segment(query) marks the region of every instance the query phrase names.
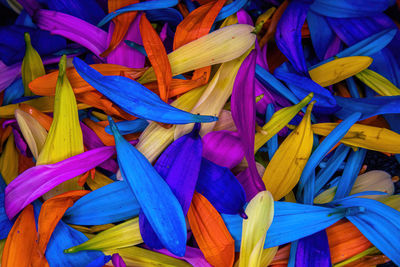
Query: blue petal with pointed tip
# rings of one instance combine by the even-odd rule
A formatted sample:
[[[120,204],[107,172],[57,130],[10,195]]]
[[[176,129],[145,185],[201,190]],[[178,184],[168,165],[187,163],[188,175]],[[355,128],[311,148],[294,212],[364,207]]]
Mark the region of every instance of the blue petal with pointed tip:
[[[112,183],[95,190],[84,196],[74,203],[75,204],[65,212],[63,219],[67,223],[79,225],[98,225],[118,222],[135,217],[139,214],[140,206],[136,198],[125,181],[118,181],[113,183]]]
[[[210,122],[218,120],[218,117],[210,116],[195,115],[178,109],[164,102],[155,94],[137,82],[128,78],[120,76],[104,76],[92,68],[83,61],[78,58],[74,58],[73,63],[80,76],[97,90],[107,97],[117,105],[127,112],[142,119],[154,120],[160,122],[176,124],[183,124],[197,122]]]
[[[376,115],[396,113],[400,113],[400,96],[383,96],[377,97],[355,98],[346,98],[338,96],[334,96],[338,105],[341,109],[334,114],[339,118],[342,119],[346,117],[355,112],[360,112],[362,115],[360,121]]]
[[[115,139],[118,163],[121,171],[122,176],[134,194],[149,222],[164,247],[177,256],[181,256],[185,255],[187,235],[185,217],[179,202],[168,185],[145,157],[133,146],[123,138],[111,117],[109,117],[109,123]]]

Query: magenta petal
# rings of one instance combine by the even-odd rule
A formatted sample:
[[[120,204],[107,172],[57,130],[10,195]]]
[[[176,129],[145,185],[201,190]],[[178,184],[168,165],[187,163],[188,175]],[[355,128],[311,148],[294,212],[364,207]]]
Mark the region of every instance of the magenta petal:
[[[54,164],[36,166],[27,170],[14,179],[5,189],[5,207],[7,216],[11,219],[25,207],[33,201],[63,182],[64,182],[92,169],[115,154],[115,147],[111,146],[105,147],[94,149],[64,160]]]
[[[107,33],[101,29],[85,21],[70,15],[63,13],[54,11],[44,10],[39,10],[34,16],[38,26],[40,29],[47,30],[54,34],[60,35],[73,41],[87,48],[92,51],[95,55],[99,56],[107,47]]]
[[[181,257],[176,256],[170,252],[166,249],[156,250],[156,251],[165,255],[173,257],[179,259],[184,260],[189,263],[195,267],[209,267],[213,266],[209,264],[204,257],[204,256],[200,249],[195,248],[187,246],[185,256]]]
[[[253,26],[254,26],[254,24],[251,17],[249,15],[244,9],[240,9],[237,13],[236,16],[237,14],[238,23],[241,24],[247,24]]]
[[[256,114],[255,109],[255,90],[254,86],[255,82],[255,74],[256,54],[254,50],[245,58],[238,72],[234,83],[231,100],[231,107],[232,117],[238,130],[239,136],[243,145],[246,159],[248,163],[251,176],[249,177],[256,188],[260,191],[265,190],[265,186],[258,172],[255,164],[254,153],[255,123]]]
[[[232,168],[241,162],[244,157],[244,150],[240,140],[237,133],[224,130],[220,131],[211,132],[205,135],[202,140],[203,142],[203,157],[213,162],[218,165],[231,169]]]
[[[137,50],[130,47],[123,41],[107,56],[107,63],[121,65],[132,68],[140,68],[144,67],[145,60],[145,56]],[[140,13],[132,23],[124,39],[124,40],[128,40],[136,42],[134,43],[142,44],[141,36],[139,31]],[[110,22],[110,25],[107,43],[109,43],[111,39],[114,29],[114,24]]]
[[[112,263],[114,267],[126,267],[126,265],[124,261],[121,256],[117,253],[116,253],[112,255]]]
[[[84,144],[87,149],[90,150],[97,148],[104,147],[104,145],[97,135],[95,134],[96,133],[83,123],[80,123],[80,124],[82,131]],[[118,170],[118,166],[115,160],[110,158],[98,166],[102,168],[115,174]]]
[[[304,74],[308,76],[308,72],[303,51],[301,40],[301,29],[305,21],[310,3],[299,1],[292,1],[287,8],[283,14],[277,26],[276,34],[275,36],[278,48],[289,60],[297,71]]]

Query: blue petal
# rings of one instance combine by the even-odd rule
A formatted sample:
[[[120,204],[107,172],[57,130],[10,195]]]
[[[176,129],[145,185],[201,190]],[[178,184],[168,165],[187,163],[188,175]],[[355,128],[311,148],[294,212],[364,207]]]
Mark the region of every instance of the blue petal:
[[[271,160],[274,154],[278,148],[278,137],[276,133],[267,143],[267,149],[269,160]],[[269,121],[274,113],[275,112],[273,104],[271,103],[272,104],[268,104],[266,112],[266,121]]]
[[[350,155],[345,166],[341,179],[340,179],[334,199],[340,199],[345,197],[349,195],[352,188],[360,170],[365,158],[366,152],[368,150],[360,148],[359,150],[355,151],[351,151]]]
[[[105,15],[104,11],[102,9],[95,0],[53,0],[46,2],[50,10],[53,10],[71,15],[96,25]]]
[[[299,240],[297,245],[296,262],[296,267],[318,266],[321,267],[328,267],[332,266],[331,261],[330,249],[326,232],[327,231],[323,230]]]
[[[109,255],[105,255],[101,256],[89,263],[86,267],[101,267],[105,265],[105,264],[111,260],[111,256]]]
[[[126,135],[127,134],[141,132],[147,127],[149,123],[145,120],[141,119],[135,119],[137,120],[127,121],[117,122],[116,124],[118,128],[122,135]],[[106,126],[105,130],[108,134],[112,134],[111,129],[110,131],[110,126]]]
[[[13,225],[13,223],[11,222],[6,214],[5,209],[5,202],[4,204],[5,195],[3,190],[1,190],[0,197],[0,239],[2,239],[7,238],[8,234],[11,229]]]
[[[307,96],[311,92],[315,93],[313,99],[317,101],[315,104],[315,110],[320,113],[330,114],[335,112],[337,110],[335,98],[333,96],[329,91],[313,81],[308,77],[297,74],[292,70],[290,70],[290,66],[285,63],[275,69],[274,76],[279,79],[285,82],[288,86],[291,91],[295,94],[297,98],[302,99]]]
[[[297,198],[298,200],[302,199],[306,204],[313,203],[314,196],[315,192],[315,169],[332,147],[338,143],[341,138],[345,135],[352,125],[358,121],[361,117],[361,113],[356,112],[358,113],[354,113],[342,121],[338,126],[334,128],[331,132],[320,144],[314,151],[310,157],[302,173],[298,186]],[[303,196],[302,194],[303,188],[304,190]]]
[[[237,12],[242,8],[245,6],[248,1],[249,0],[236,0],[231,3],[223,7],[220,11],[217,17],[216,16],[216,21],[219,21],[224,19]]]
[[[24,33],[26,32],[30,33],[32,45],[40,55],[48,55],[66,47],[66,40],[62,37],[56,35],[52,35],[47,31],[35,29],[29,27],[12,25],[13,26],[6,26],[0,27],[0,36],[3,38],[0,38],[0,59],[7,65],[11,65],[18,62],[22,61],[25,54],[25,48]]]
[[[201,160],[201,167],[196,187],[197,191],[209,200],[212,205],[221,213],[232,214],[236,214],[242,212],[246,197],[243,187],[229,169],[218,165],[204,158]]]
[[[140,210],[140,206],[134,195],[130,190],[129,187],[125,181],[118,181],[102,187],[84,196],[74,203],[75,204],[66,211],[63,220],[68,223],[79,225],[96,225],[119,222],[137,216]]]
[[[103,76],[80,59],[75,57],[73,63],[77,71],[82,78],[104,95],[127,112],[143,119],[147,119],[166,123],[183,124],[195,122],[210,122],[215,121],[219,118],[212,116],[206,116],[196,115],[180,110],[169,105],[164,102],[155,94],[137,82],[125,77],[119,76]]]
[[[268,248],[285,244],[313,234],[328,227],[344,217],[344,211],[331,208],[307,205],[295,203],[275,201],[273,222],[267,233],[267,237],[263,248]],[[240,246],[242,234],[242,225],[243,219],[238,215],[233,215],[221,214],[224,221],[228,229],[235,241],[235,250],[240,252]]]
[[[178,4],[179,1],[175,0],[152,0],[150,1],[142,2],[130,5],[119,9],[115,11],[110,13],[106,16],[99,22],[97,26],[101,27],[111,20],[115,17],[121,14],[132,11],[140,11],[158,9],[167,8],[172,7]]]
[[[390,207],[375,200],[362,198],[348,198],[338,203],[343,207],[362,207],[364,211],[351,215],[345,217],[354,224],[362,233],[366,237],[381,251],[392,260],[395,264],[400,265],[400,250],[398,244],[398,240],[400,240],[400,212]]]
[[[22,80],[22,78],[20,78],[15,81],[8,87],[6,89],[4,93],[3,105],[7,105],[12,103],[15,100],[23,96],[24,94],[24,88]]]
[[[312,43],[316,54],[320,60],[324,59],[326,52],[328,49],[335,36],[324,17],[309,10],[307,16],[307,21],[310,32],[311,38]]]
[[[355,112],[360,112],[362,115],[360,121],[376,115],[394,113],[400,113],[400,96],[384,96],[378,97],[356,98],[346,98],[338,96],[334,96],[338,105],[342,108],[334,114],[339,118],[342,119],[346,117]]]
[[[172,26],[177,26],[183,19],[182,14],[177,10],[173,8],[163,8],[161,9],[147,10],[146,13],[147,17],[151,22],[156,21],[162,22],[164,23],[168,23]]]
[[[315,0],[313,4],[310,7],[311,10],[322,15],[330,17],[345,18],[372,16],[375,14],[385,11],[388,7],[394,4],[396,2],[393,0],[353,0],[349,1],[345,0],[337,0],[333,1],[329,0]]]
[[[319,171],[319,172],[316,177],[315,189],[315,193],[319,193],[320,191],[332,177],[337,170],[341,167],[341,165],[347,156],[348,152],[350,151],[350,147],[346,146],[342,144],[337,148],[332,156],[328,161],[326,164],[326,167]]]
[[[70,254],[64,253],[64,250],[69,248],[80,244],[88,240],[86,236],[78,231],[70,227],[66,224],[64,222],[60,221],[57,225],[51,237],[46,249],[45,256],[50,266],[59,267],[68,267],[72,266],[77,267],[85,267],[94,260],[99,257],[103,255],[103,253],[99,251],[82,251],[75,253]]]
[[[185,255],[187,236],[185,218],[180,204],[167,184],[150,163],[139,151],[122,137],[112,119],[109,116],[109,122],[114,135],[116,146],[118,163],[123,177],[136,197],[146,217],[163,245],[174,254],[180,256]]]

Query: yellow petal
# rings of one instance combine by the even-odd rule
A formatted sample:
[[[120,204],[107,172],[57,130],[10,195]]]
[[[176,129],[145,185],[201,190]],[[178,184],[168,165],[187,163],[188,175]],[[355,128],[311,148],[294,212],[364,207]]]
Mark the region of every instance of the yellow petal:
[[[139,139],[139,143],[135,147],[152,163],[161,153],[173,140],[174,135],[175,125],[168,129],[165,128],[154,122],[151,122],[148,127],[144,130]],[[171,105],[175,107],[185,111],[189,111],[193,108],[200,98],[207,86],[203,86],[192,90],[186,93],[173,102]]]
[[[347,133],[340,141],[342,143],[350,146],[357,147],[365,148],[371,150],[384,152],[396,154],[400,154],[400,134],[385,128],[381,128],[367,125],[358,124],[354,124]],[[314,133],[319,135],[326,136],[339,124],[337,123],[321,123],[317,124],[313,124],[312,129]]]
[[[90,227],[83,226],[79,225],[69,225],[73,228],[85,234],[93,234],[102,231],[104,231],[111,228],[115,226],[114,224],[105,224],[101,225],[97,225]],[[92,239],[95,235],[91,237]]]
[[[21,69],[22,78],[25,92],[25,96],[32,96],[33,94],[29,87],[29,83],[35,79],[42,76],[46,74],[43,63],[39,55],[36,50],[32,47],[29,33],[25,33],[24,37],[26,45],[26,50]]]
[[[312,102],[308,107],[306,113],[298,127],[289,135],[279,147],[271,160],[268,164],[262,178],[267,190],[269,190],[273,196],[275,200],[279,200],[290,192],[298,182],[304,167],[306,164],[311,153],[313,144],[313,133],[311,129],[311,114],[312,108],[315,102]]]
[[[53,112],[54,108],[54,96],[43,96],[45,97],[41,97],[26,101],[22,102],[18,104],[10,104],[5,106],[1,106],[0,109],[0,118],[13,118],[16,109],[20,107],[18,106],[23,103],[31,106],[35,108],[44,113]],[[81,103],[78,104],[78,109],[85,109],[90,107],[89,105]]]
[[[273,247],[265,249],[262,251],[261,260],[261,266],[269,266],[275,256],[277,252],[279,247],[277,246],[278,247]]]
[[[398,195],[393,195],[386,198],[379,199],[379,201],[399,211],[400,211],[400,195],[396,194]]]
[[[256,25],[260,24],[263,20],[264,24],[272,15],[276,10],[276,8],[275,7],[271,7],[258,17],[255,24]]]
[[[86,181],[87,185],[89,186],[92,191],[96,190],[104,186],[113,182],[115,182],[114,181],[98,171],[97,172],[96,170],[94,179],[91,178],[90,174]]]
[[[394,185],[390,175],[384,171],[377,170],[373,170],[358,176],[349,195],[353,195],[361,192],[370,191],[375,191],[384,192],[389,195],[372,195],[362,196],[363,198],[367,198],[379,200],[379,199],[386,198],[394,193]],[[319,204],[327,203],[333,200],[334,196],[336,192],[337,185],[326,190],[320,194],[314,199],[314,203]]]
[[[149,250],[133,246],[134,247],[130,247],[106,251],[105,253],[109,255],[117,253],[122,257],[127,266],[155,267],[158,266],[183,267],[191,267],[192,265],[182,260],[176,259],[163,254],[159,253]]]
[[[324,87],[337,83],[358,73],[367,68],[371,64],[373,60],[371,57],[361,56],[354,56],[350,57],[346,57],[333,60],[317,67],[311,70],[309,70],[309,74],[313,81]]]
[[[126,221],[125,222],[110,228],[104,231],[99,233],[94,237],[83,243],[77,246],[70,248],[65,251],[67,253],[74,253],[83,250],[107,250],[127,247],[132,246],[143,243],[142,236],[141,238],[139,227],[138,217]]]
[[[274,214],[274,201],[272,195],[267,191],[260,192],[251,200],[246,208],[245,212],[249,218],[243,220],[242,232],[241,251],[240,249],[239,267],[243,267],[252,266],[256,267],[260,266],[262,253],[267,231],[272,222]]]
[[[204,67],[229,61],[237,58],[244,54],[255,42],[256,35],[252,33],[255,27],[245,24],[236,24],[222,28],[180,47],[169,54],[168,57],[171,67],[172,74],[173,76]],[[153,68],[149,68],[137,82],[146,83],[156,80],[156,77]]]
[[[380,253],[380,251],[375,247],[371,247],[356,255],[337,264],[333,265],[334,267],[338,267],[347,266],[347,265],[351,266],[350,262],[351,263],[368,255]]]
[[[5,147],[0,156],[0,172],[6,184],[9,184],[14,178],[18,176],[19,153],[15,145],[14,137],[15,136],[11,133],[7,140]]]
[[[45,128],[35,119],[27,113],[19,109],[15,109],[15,117],[21,130],[22,134],[30,149],[34,158],[37,159],[39,154],[44,146],[45,141],[47,137],[47,132]]]
[[[66,57],[63,56],[60,61],[59,68],[59,76],[57,81],[54,105],[54,118],[43,148],[37,159],[37,165],[49,164],[58,162],[65,159],[84,152],[82,132],[80,126],[77,106],[74,93],[65,73],[66,65]],[[45,195],[45,199],[67,191],[83,189],[77,184],[78,177],[67,181],[53,189]]]
[[[256,133],[255,138],[255,153],[262,146],[271,138],[276,134],[292,120],[300,110],[310,102],[313,96],[313,93],[311,93],[307,96],[297,104],[289,107],[284,108],[274,113],[270,120],[263,126],[261,130]]]
[[[196,105],[191,111],[192,114],[198,114],[202,115],[209,114],[216,116],[220,113],[226,102],[232,94],[233,86],[237,73],[242,63],[249,53],[250,53],[251,49],[240,57],[234,60],[222,64],[210,82]],[[175,131],[174,136],[175,140],[191,131],[193,124],[187,124],[185,125],[177,125]],[[203,136],[214,128],[216,122],[211,123],[203,123],[201,128],[200,135]]]
[[[392,83],[384,77],[381,75],[371,70],[367,69],[366,69],[355,75],[355,76],[372,89],[379,94],[383,96],[393,96],[400,95],[400,89],[398,88]]]

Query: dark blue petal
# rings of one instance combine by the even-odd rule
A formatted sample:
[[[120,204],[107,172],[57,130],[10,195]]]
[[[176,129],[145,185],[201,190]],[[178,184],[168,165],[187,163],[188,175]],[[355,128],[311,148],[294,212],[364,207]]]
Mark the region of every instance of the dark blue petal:
[[[327,0],[315,0],[313,4],[310,7],[311,10],[322,15],[330,17],[345,18],[372,16],[376,14],[384,11],[390,6],[396,2],[393,0],[353,0],[349,1],[345,0],[333,0],[335,1]]]
[[[53,0],[46,2],[50,10],[54,10],[56,11],[65,13],[79,18],[96,25],[105,15],[104,11],[102,9],[95,0]]]
[[[196,187],[196,191],[197,191],[209,200],[212,205],[221,213],[232,214],[236,214],[241,212],[245,203],[245,193],[243,187],[229,169],[218,165],[204,158],[201,160],[201,167]]]
[[[334,32],[330,28],[327,22],[324,17],[309,10],[307,16],[307,21],[311,36],[311,40],[316,54],[320,60],[323,60],[328,49],[332,41],[334,40],[335,36]]]
[[[297,244],[296,263],[295,267],[302,267],[313,266],[328,267],[332,266],[331,261],[330,249],[326,232],[327,231],[323,230],[312,235],[306,237],[299,240]]]

